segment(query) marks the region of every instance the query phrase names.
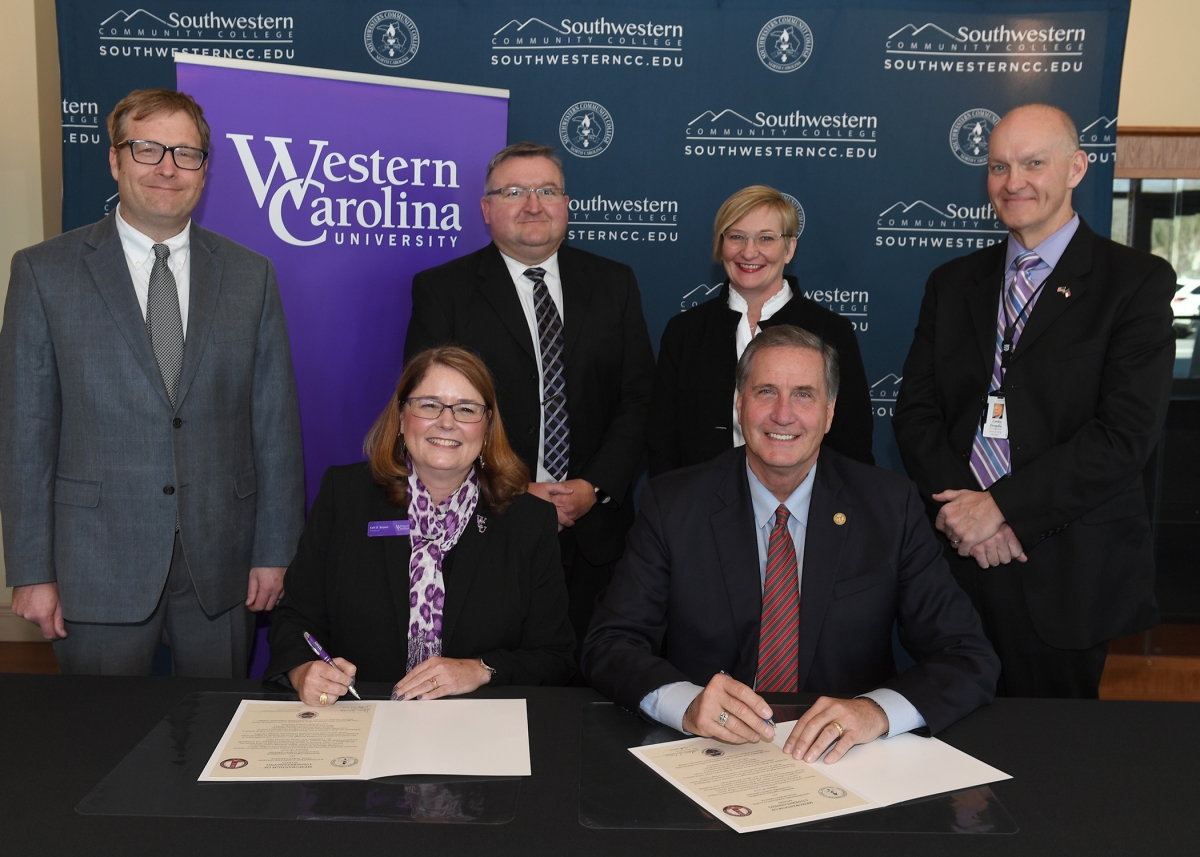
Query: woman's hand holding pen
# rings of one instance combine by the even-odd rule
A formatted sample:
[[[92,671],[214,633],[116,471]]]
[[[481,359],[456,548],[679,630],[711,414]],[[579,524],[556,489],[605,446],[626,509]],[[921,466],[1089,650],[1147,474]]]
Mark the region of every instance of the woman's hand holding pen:
[[[356,666],[343,658],[333,658],[333,667],[319,660],[313,660],[289,670],[287,674],[292,685],[298,692],[303,703],[313,706],[332,703],[348,692],[352,679],[356,672]],[[321,699],[322,693],[326,698],[324,703]]]

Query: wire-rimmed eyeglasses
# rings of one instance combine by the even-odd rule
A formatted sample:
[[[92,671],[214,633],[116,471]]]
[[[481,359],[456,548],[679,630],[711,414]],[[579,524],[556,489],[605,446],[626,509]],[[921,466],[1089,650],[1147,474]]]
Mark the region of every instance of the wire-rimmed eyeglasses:
[[[416,417],[427,420],[435,420],[440,418],[445,409],[450,409],[454,420],[460,423],[477,423],[483,420],[488,410],[485,404],[470,402],[461,402],[453,404],[447,404],[431,397],[413,397],[404,400],[410,413]]]

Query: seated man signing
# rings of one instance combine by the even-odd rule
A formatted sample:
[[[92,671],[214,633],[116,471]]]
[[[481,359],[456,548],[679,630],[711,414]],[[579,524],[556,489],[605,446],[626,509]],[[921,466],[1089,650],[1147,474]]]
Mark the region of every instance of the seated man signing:
[[[993,698],[1000,665],[969,599],[953,580],[913,483],[899,475],[856,462],[820,446],[833,418],[838,382],[837,353],[817,336],[791,325],[766,329],[748,345],[736,369],[737,408],[746,444],[706,463],[657,477],[642,492],[639,515],[611,585],[598,606],[583,649],[582,666],[590,685],[618,703],[682,731],[735,744],[774,738],[771,709],[759,692],[825,693],[801,718],[783,748],[797,759],[836,761],[853,745],[913,730],[932,735]],[[893,622],[917,664],[897,676],[891,646]]]

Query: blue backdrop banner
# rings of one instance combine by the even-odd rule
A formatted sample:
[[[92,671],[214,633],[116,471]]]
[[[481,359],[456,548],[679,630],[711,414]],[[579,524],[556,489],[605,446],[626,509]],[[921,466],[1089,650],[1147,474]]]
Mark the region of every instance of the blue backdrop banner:
[[[655,343],[669,317],[711,296],[722,276],[709,259],[712,217],[727,195],[752,182],[774,185],[794,199],[803,227],[791,267],[805,294],[855,322],[876,407],[875,451],[880,464],[900,469],[889,419],[925,278],[936,265],[1004,238],[984,191],[987,142],[993,123],[1010,108],[1033,100],[1057,104],[1074,116],[1091,165],[1075,195],[1076,208],[1099,234],[1109,233],[1119,84],[1129,0],[1048,0],[1044,2],[865,0],[853,4],[746,0],[586,0],[553,2],[362,0],[147,0],[131,11],[113,1],[58,0],[63,119],[65,229],[100,219],[116,203],[116,185],[109,175],[103,119],[119,98],[136,87],[175,86],[175,51],[506,89],[510,92],[508,138],[551,143],[562,150],[571,205],[569,243],[629,263],[639,275],[647,320]],[[385,127],[389,108],[383,101],[335,118],[302,99],[283,99],[262,108],[304,116],[317,140],[334,135],[320,125],[354,121],[366,129]],[[484,240],[478,208],[463,206],[463,254]],[[383,295],[410,288],[407,264],[371,282]],[[348,338],[346,373],[372,356]],[[332,307],[345,297],[332,278],[322,293]],[[212,170],[241,169],[221,150]],[[315,455],[327,464],[346,458],[332,447]],[[254,246],[252,237],[223,229],[230,237]],[[367,426],[345,426],[356,442]],[[213,127],[217,140],[236,129]]]

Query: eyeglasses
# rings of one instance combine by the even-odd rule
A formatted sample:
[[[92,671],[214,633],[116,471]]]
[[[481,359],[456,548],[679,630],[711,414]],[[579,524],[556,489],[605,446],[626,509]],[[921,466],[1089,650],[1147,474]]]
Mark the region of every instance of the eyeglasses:
[[[440,418],[445,409],[450,409],[454,420],[460,423],[477,423],[482,421],[488,410],[487,406],[483,404],[470,402],[462,402],[454,404],[445,404],[435,399],[426,397],[417,397],[405,399],[409,411],[413,416],[427,420],[435,420]]]
[[[184,146],[169,147],[157,142],[144,140],[126,140],[115,148],[128,147],[133,160],[141,164],[154,165],[161,163],[167,151],[171,152],[174,164],[180,169],[195,171],[202,167],[209,153],[199,148]]]
[[[775,247],[783,246],[786,239],[794,237],[777,232],[763,232],[753,235],[738,231],[727,231],[721,234],[725,242],[738,249],[742,249],[752,242],[761,250],[768,251]]]
[[[561,203],[565,196],[565,189],[555,187],[527,188],[518,187],[504,187],[485,192],[487,196],[498,196],[500,201],[508,203],[523,202],[533,193],[540,202],[547,204]]]

